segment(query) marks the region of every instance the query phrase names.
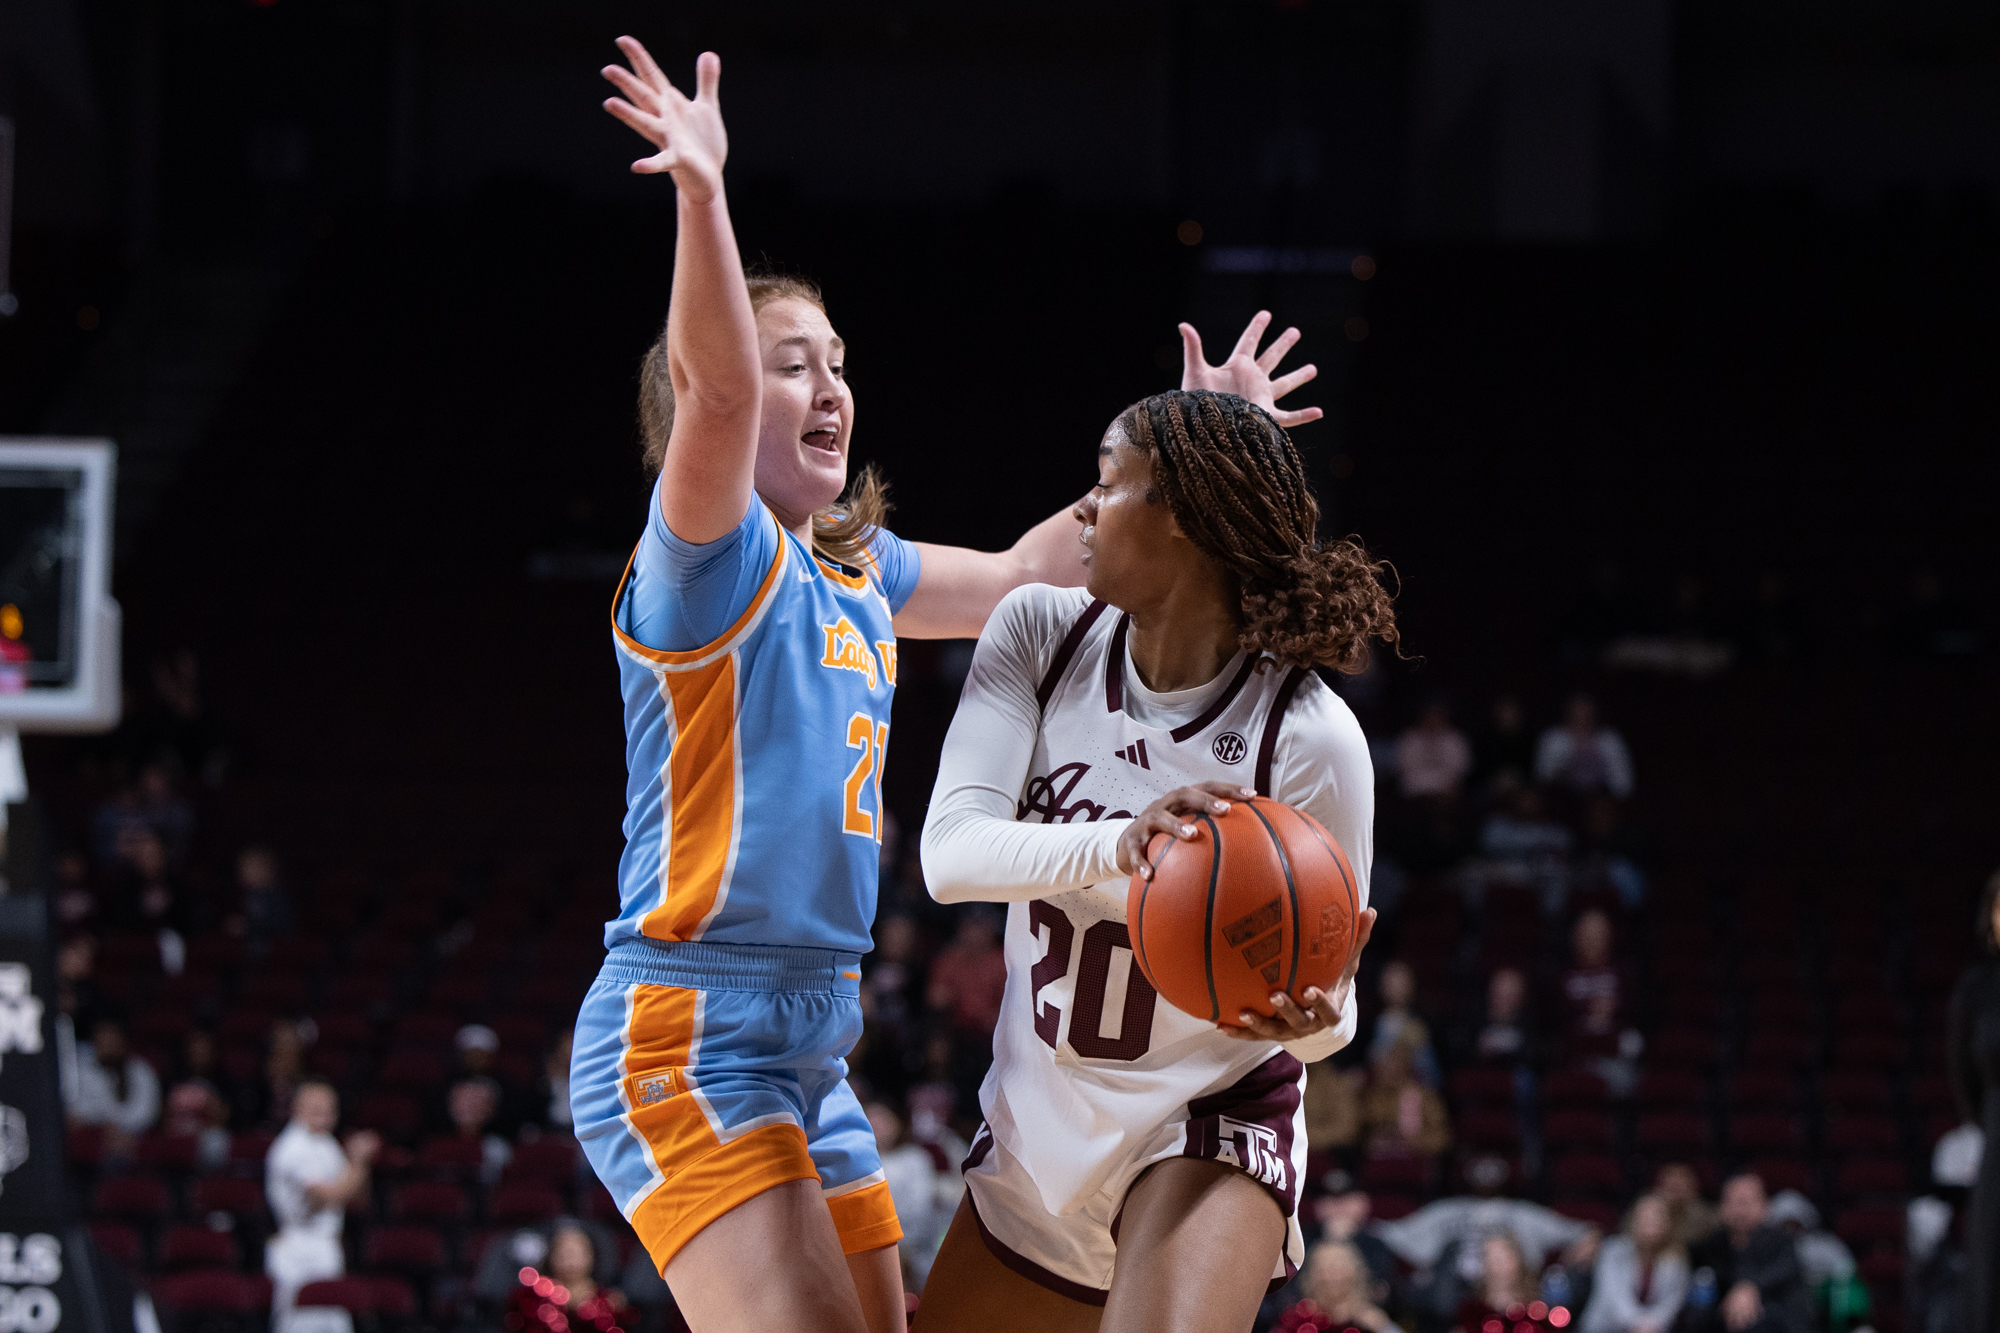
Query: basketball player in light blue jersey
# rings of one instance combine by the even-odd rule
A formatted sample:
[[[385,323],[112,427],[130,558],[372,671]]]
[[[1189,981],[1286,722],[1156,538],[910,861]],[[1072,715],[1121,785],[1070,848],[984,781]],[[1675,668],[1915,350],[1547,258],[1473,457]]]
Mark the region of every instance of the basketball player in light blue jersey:
[[[646,365],[640,412],[658,481],[644,532],[611,612],[625,701],[629,779],[619,916],[606,929],[608,957],[578,1019],[570,1084],[576,1129],[592,1165],[640,1236],[695,1330],[788,1328],[883,1333],[904,1328],[897,1222],[868,1121],[845,1081],[844,1056],[862,1031],[857,987],[875,908],[883,769],[897,669],[896,637],[974,637],[1004,594],[1027,582],[1082,583],[1082,549],[1067,509],[1035,527],[1003,554],[903,542],[881,527],[887,505],[871,472],[842,501],[854,412],[842,352],[815,287],[793,279],[745,279],[724,200],[718,57],[700,56],[695,98],[674,89],[638,41],[618,41],[631,65],[603,71],[622,94],[605,107],[660,149],[633,169],[674,177],[679,224],[669,320]],[[1189,386],[1234,390],[1267,404],[1313,376],[1310,366],[1272,382],[1268,373],[1298,335],[1289,330],[1261,360],[1242,350],[1211,368],[1186,327]],[[1267,315],[1245,334],[1253,350]],[[1320,413],[1285,412],[1288,425]]]

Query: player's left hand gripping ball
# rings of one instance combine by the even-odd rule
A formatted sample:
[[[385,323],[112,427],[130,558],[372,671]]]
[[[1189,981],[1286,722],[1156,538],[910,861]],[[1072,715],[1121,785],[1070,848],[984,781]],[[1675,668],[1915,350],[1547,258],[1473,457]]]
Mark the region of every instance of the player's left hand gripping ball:
[[[1245,1008],[1237,1016],[1239,1025],[1219,1024],[1218,1030],[1238,1040],[1269,1042],[1296,1041],[1338,1025],[1350,990],[1357,974],[1362,953],[1371,936],[1377,913],[1372,907],[1360,913],[1355,945],[1339,981],[1331,993],[1309,986],[1296,1000],[1281,993],[1274,993],[1270,1000],[1277,1012],[1275,1017],[1265,1017]]]

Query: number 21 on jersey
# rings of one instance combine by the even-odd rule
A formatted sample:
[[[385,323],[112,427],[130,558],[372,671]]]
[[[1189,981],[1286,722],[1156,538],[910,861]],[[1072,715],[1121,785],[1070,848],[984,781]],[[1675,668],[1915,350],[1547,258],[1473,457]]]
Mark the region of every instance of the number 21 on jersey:
[[[1074,949],[1075,925],[1066,913],[1045,899],[1029,902],[1029,928],[1037,940],[1046,940],[1046,954],[1031,967],[1031,996],[1036,1034],[1052,1049],[1058,1049],[1063,1010],[1042,991],[1069,974],[1074,952],[1076,976],[1066,1042],[1079,1057],[1130,1062],[1139,1059],[1149,1050],[1157,993],[1136,964],[1126,924],[1109,920],[1098,920],[1084,931],[1081,950]],[[1105,1034],[1105,1011],[1113,982],[1123,979],[1124,999],[1113,1034]]]
[[[881,841],[881,775],[889,732],[889,723],[875,721],[869,714],[857,712],[849,719],[846,740],[847,747],[861,752],[845,781],[843,830],[847,834]],[[862,802],[865,795],[870,798],[867,806]]]

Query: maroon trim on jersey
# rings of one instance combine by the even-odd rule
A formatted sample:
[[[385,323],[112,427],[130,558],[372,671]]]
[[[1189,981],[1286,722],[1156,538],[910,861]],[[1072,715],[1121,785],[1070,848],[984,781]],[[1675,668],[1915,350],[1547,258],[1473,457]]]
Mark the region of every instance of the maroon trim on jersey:
[[[1169,737],[1178,744],[1192,738],[1215,722],[1236,698],[1247,682],[1261,656],[1257,654],[1246,654],[1245,660],[1236,675],[1225,689],[1199,717],[1172,730]]]
[[[970,1172],[979,1166],[991,1152],[995,1142],[989,1126],[982,1122],[971,1145],[967,1156],[961,1165],[961,1173]]]
[[[982,1239],[991,1254],[1003,1265],[1020,1276],[1061,1296],[1080,1303],[1100,1307],[1105,1306],[1109,1290],[1089,1286],[1061,1277],[1011,1249],[990,1231],[981,1216],[972,1191],[968,1189],[965,1198]]]
[[[1105,690],[1107,711],[1116,713],[1122,710],[1123,701],[1122,678],[1122,666],[1125,653],[1126,636],[1130,620],[1129,614],[1122,614],[1114,631],[1106,661]]]
[[[1284,718],[1292,700],[1308,673],[1303,668],[1293,667],[1281,685],[1267,715],[1257,755],[1253,789],[1260,795],[1270,796],[1272,771],[1276,747]]]
[[[1108,607],[1102,600],[1093,600],[1081,614],[1060,644],[1048,670],[1038,688],[1037,695],[1038,708],[1045,711],[1048,703],[1089,629]]]
[[[1300,1188],[1292,1160],[1294,1118],[1301,1102],[1304,1067],[1291,1053],[1281,1050],[1230,1087],[1190,1102],[1183,1157],[1215,1161],[1224,1142],[1232,1144],[1238,1167],[1262,1185],[1288,1218],[1295,1214]],[[1252,1132],[1258,1128],[1268,1132],[1270,1139]],[[1225,1128],[1225,1119],[1240,1128]],[[1265,1178],[1276,1172],[1278,1180]]]

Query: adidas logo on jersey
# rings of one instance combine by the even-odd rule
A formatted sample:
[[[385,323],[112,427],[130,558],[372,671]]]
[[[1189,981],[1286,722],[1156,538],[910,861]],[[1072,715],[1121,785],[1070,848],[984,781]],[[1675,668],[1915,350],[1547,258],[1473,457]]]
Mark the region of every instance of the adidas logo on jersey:
[[[1114,757],[1145,769],[1150,769],[1150,763],[1148,759],[1144,739],[1140,739],[1125,748],[1114,751]]]

